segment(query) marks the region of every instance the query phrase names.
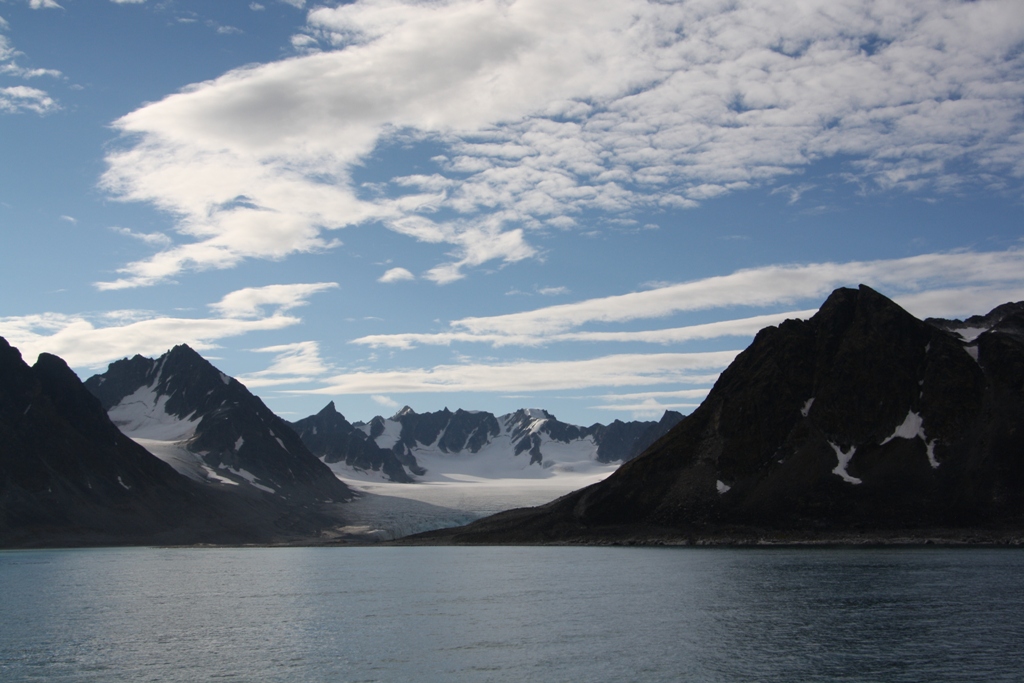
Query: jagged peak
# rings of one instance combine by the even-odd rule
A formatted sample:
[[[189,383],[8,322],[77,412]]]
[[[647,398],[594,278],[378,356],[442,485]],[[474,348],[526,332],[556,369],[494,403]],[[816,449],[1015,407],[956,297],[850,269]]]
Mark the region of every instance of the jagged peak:
[[[410,406],[406,405],[404,407],[394,414],[394,416],[390,419],[397,420],[404,416],[409,415],[415,415],[416,413]]]
[[[202,355],[186,344],[178,344],[165,353],[162,357],[171,358],[185,358],[193,360],[197,360],[209,363]]]
[[[334,401],[332,400],[322,409],[317,414],[317,416],[326,416],[339,414],[336,408]]]

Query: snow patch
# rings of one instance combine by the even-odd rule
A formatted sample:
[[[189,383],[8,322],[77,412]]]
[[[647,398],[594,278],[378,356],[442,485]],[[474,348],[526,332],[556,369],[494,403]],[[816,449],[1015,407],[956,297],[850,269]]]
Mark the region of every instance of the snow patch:
[[[805,402],[800,412],[803,417],[807,417],[812,406],[816,398],[812,397]]]
[[[732,488],[719,479],[716,483],[716,487],[719,494],[725,494]]]
[[[275,494],[278,492],[274,489],[256,482],[258,478],[252,473],[242,469],[234,469],[230,467],[224,467],[223,469],[246,480],[249,484],[258,489],[268,493]]]
[[[275,436],[274,437],[277,442],[278,442],[282,449],[286,451],[288,450],[285,446],[283,442],[279,437]]]
[[[208,466],[204,465],[201,467],[206,477],[207,481],[212,481],[235,486],[239,485],[237,482],[222,476]]]
[[[388,419],[384,421],[384,432],[375,439],[377,445],[385,450],[390,449],[401,439],[402,423],[398,421]]]
[[[231,380],[231,378],[222,372],[220,372],[220,378],[225,385],[229,385]]]
[[[244,437],[240,436],[236,441],[234,445],[234,450],[237,454],[244,443]]]
[[[927,455],[930,465],[933,469],[937,469],[939,467],[939,463],[936,458],[934,453],[934,449],[937,442],[938,441],[933,439],[932,441],[926,442],[927,448]]]
[[[182,442],[178,442],[132,437],[134,441],[158,458],[170,465],[179,473],[195,481],[203,482],[207,480],[204,464],[198,455],[188,450]]]
[[[919,437],[924,438],[923,426],[923,418],[918,414],[910,410],[902,424],[898,426],[893,434],[881,442],[881,446],[896,438],[911,439]]]
[[[127,490],[131,490],[132,487],[128,485],[122,480],[121,476],[117,477],[118,482],[121,486]]]
[[[851,446],[845,453],[836,443],[828,442],[835,452],[838,459],[838,464],[831,472],[839,476],[845,481],[852,484],[861,484],[862,480],[852,476],[847,472],[847,467],[856,451],[855,446]]]
[[[979,362],[979,351],[977,345],[973,345],[969,346],[964,346],[965,350],[971,357],[975,362]]]
[[[926,436],[923,426],[923,418],[918,414],[910,410],[907,415],[902,424],[898,426],[891,436],[882,441],[880,445],[883,445],[896,438],[911,439],[920,438],[926,445],[929,464],[934,469],[939,467],[939,463],[935,456],[934,449],[937,442],[937,438],[929,441]]]
[[[166,395],[158,395],[155,386],[140,387],[132,394],[123,398],[119,403],[108,410],[108,415],[113,423],[125,434],[130,437],[168,441],[181,441],[193,437],[201,418],[191,419],[195,413],[183,418],[166,413],[166,403],[170,397]]]
[[[955,329],[955,334],[959,335],[964,342],[972,342],[984,332],[988,331],[988,328],[968,327],[956,330]]]

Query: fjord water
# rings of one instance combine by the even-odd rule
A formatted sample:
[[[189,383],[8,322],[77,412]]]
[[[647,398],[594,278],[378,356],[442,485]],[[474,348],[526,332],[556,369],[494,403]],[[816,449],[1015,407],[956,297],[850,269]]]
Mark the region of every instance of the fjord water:
[[[267,549],[113,549],[0,551],[0,680],[7,681],[505,681],[1021,681],[1024,670],[1024,551],[1009,549],[785,549],[496,547],[468,548],[361,548]]]

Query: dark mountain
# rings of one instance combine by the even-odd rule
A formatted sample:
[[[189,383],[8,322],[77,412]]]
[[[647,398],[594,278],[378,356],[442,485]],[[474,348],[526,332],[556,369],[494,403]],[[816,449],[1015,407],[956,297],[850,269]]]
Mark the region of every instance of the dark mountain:
[[[34,367],[28,367],[17,350],[0,337],[0,543],[1,547],[151,543],[223,543],[264,542],[308,535],[330,520],[322,518],[300,520],[254,496],[221,494],[183,478],[170,467],[121,433],[110,421],[101,405],[60,358],[42,353]]]
[[[540,508],[504,512],[455,531],[431,532],[419,541],[464,542],[527,542],[612,539],[813,539],[853,533],[910,537],[937,530],[1001,530],[1021,534],[1024,522],[1024,304],[1011,304],[969,321],[920,321],[869,287],[836,290],[809,321],[792,320],[762,330],[719,379],[703,404],[662,439],[603,481]]]
[[[667,411],[660,422],[622,422],[617,420],[610,425],[595,424],[589,427],[581,427],[561,422],[548,412],[535,409],[524,409],[498,417],[488,412],[445,409],[430,413],[417,413],[407,406],[389,419],[378,416],[368,423],[351,424],[339,413],[332,402],[317,414],[292,424],[310,451],[328,463],[344,462],[347,466],[364,471],[378,471],[394,482],[410,482],[426,472],[416,457],[426,448],[446,454],[474,455],[489,447],[494,457],[522,457],[539,466],[552,461],[546,457],[560,445],[589,440],[593,449],[593,459],[605,463],[628,460],[637,455],[682,419],[679,413]]]
[[[163,449],[165,444],[178,444],[178,453],[167,457],[182,474],[213,485],[258,489],[295,503],[307,504],[339,502],[351,499],[352,493],[333,473],[308,450],[287,422],[277,416],[240,383],[221,372],[186,345],[179,345],[156,360],[137,356],[112,363],[107,372],[87,379],[85,385],[99,400],[113,421],[130,437],[153,440],[152,447]]]
[[[627,422],[616,420],[607,426],[598,424],[592,425],[589,429],[598,445],[598,460],[602,462],[628,461],[638,456],[657,440],[666,434],[685,417],[679,412],[667,410],[658,422],[633,421]]]
[[[380,471],[392,481],[406,483],[413,481],[393,451],[379,447],[366,431],[360,430],[347,421],[336,409],[333,400],[317,414],[292,423],[292,427],[309,450],[329,464],[344,462],[348,467],[366,471]],[[417,470],[414,459],[409,466]]]

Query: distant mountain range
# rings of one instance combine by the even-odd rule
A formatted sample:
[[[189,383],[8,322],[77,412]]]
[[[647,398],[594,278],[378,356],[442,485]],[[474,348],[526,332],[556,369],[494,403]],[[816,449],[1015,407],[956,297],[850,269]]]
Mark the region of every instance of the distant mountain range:
[[[668,410],[659,422],[637,421],[580,427],[561,422],[545,410],[525,409],[497,417],[487,411],[445,410],[420,415],[407,406],[389,419],[378,416],[368,423],[348,423],[331,402],[317,414],[294,423],[293,427],[310,450],[329,464],[343,464],[355,472],[378,473],[382,478],[395,482],[412,482],[431,473],[439,473],[452,465],[453,460],[476,461],[493,476],[512,476],[530,467],[556,470],[560,468],[631,460],[683,419],[681,414]]]
[[[702,405],[644,454],[625,464],[607,479],[541,507],[501,513],[459,529],[430,532],[414,542],[473,543],[600,542],[678,542],[835,539],[940,537],[964,540],[1010,535],[1019,542],[1024,534],[1024,303],[1008,304],[964,321],[918,320],[879,293],[865,286],[835,291],[812,318],[763,329],[722,375]]]

